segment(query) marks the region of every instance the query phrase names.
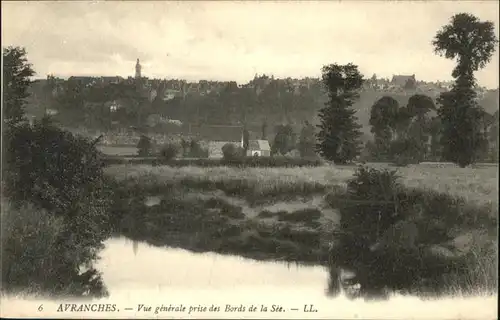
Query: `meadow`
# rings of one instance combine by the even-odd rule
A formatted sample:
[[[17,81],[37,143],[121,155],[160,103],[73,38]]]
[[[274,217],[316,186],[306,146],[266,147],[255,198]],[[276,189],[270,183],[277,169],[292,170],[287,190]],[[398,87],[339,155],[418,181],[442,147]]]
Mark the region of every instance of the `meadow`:
[[[202,167],[188,166],[177,168],[166,166],[155,167],[148,165],[115,165],[107,168],[105,172],[119,180],[135,180],[143,188],[149,188],[162,185],[188,185],[209,186],[239,184],[244,186],[240,193],[247,196],[264,196],[277,193],[298,195],[320,193],[332,187],[345,185],[346,181],[351,178],[356,168],[351,166],[338,167],[328,165],[316,167],[286,168],[264,168]],[[494,166],[461,169],[453,166],[439,167],[435,166],[417,165],[397,169],[404,185],[409,187],[435,191],[463,198],[468,202],[472,202],[481,205],[489,205],[494,209],[498,207],[498,167]],[[376,167],[384,167],[384,165],[372,165]],[[247,193],[250,188],[252,193]]]
[[[497,184],[497,167],[458,168],[452,167],[414,166],[397,169],[401,186],[395,194],[398,203],[383,207],[375,200],[354,198],[347,190],[357,167],[340,167],[325,165],[316,167],[276,168],[199,167],[191,166],[177,167],[141,165],[110,165],[105,170],[106,175],[114,178],[115,202],[112,215],[117,234],[158,246],[178,247],[199,252],[209,251],[242,256],[259,260],[285,261],[301,264],[331,266],[332,249],[338,241],[336,234],[348,214],[385,210],[388,214],[399,206],[403,216],[413,215],[417,206],[427,222],[421,233],[425,248],[445,256],[467,260],[469,272],[458,280],[457,275],[445,279],[453,291],[490,290],[496,287],[496,253],[498,211]],[[357,207],[348,209],[345,203],[354,199]],[[373,192],[382,194],[380,187],[376,185]],[[436,234],[447,234],[440,239]]]

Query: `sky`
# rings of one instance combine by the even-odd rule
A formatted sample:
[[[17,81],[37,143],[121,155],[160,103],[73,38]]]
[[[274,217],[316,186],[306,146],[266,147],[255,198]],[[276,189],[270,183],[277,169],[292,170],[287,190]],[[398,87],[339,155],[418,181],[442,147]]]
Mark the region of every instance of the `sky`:
[[[499,1],[352,1],[346,1],[262,2],[202,1],[184,2],[162,1],[124,1],[34,2],[30,1],[2,2],[2,46],[13,45],[25,47],[39,79],[51,74],[61,77],[78,76],[133,76],[137,57],[141,62],[143,75],[152,78],[185,79],[189,81],[212,80],[247,82],[257,74],[273,75],[278,78],[320,77],[322,65],[333,63],[355,63],[366,77],[377,76],[391,78],[393,74],[415,74],[418,80],[434,81],[450,80],[454,62],[434,54],[431,42],[437,31],[448,22],[453,14],[464,12],[471,13],[483,20],[494,21],[495,33],[499,35]],[[490,64],[476,74],[479,84],[491,88],[497,88],[499,84],[499,55],[497,50]]]

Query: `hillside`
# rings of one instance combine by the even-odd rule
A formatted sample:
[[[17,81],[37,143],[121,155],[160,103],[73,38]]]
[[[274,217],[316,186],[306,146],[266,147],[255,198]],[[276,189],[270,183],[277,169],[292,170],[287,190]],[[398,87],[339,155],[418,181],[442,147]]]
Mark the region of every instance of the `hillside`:
[[[201,124],[220,125],[240,125],[246,123],[251,135],[256,137],[261,136],[263,122],[267,122],[269,135],[273,135],[275,125],[282,123],[290,123],[298,133],[305,120],[318,124],[317,113],[327,100],[319,82],[296,87],[295,92],[291,92],[281,80],[274,80],[259,84],[249,84],[241,87],[219,84],[215,90],[182,93],[164,100],[165,91],[176,91],[161,85],[156,89],[149,88],[147,92],[158,91],[152,99],[147,100],[133,110],[130,101],[138,93],[129,91],[135,86],[120,86],[83,87],[75,98],[74,89],[63,80],[58,94],[47,90],[48,82],[44,80],[32,83],[30,98],[26,107],[27,115],[38,118],[50,109],[65,113],[65,117],[55,116],[63,125],[73,126],[65,122],[69,118],[76,118],[76,112],[83,123],[77,125],[93,129],[106,130],[107,124],[117,124],[122,127],[137,126],[137,121],[145,121],[149,115],[157,114],[165,118],[178,120],[185,124],[179,133],[185,134],[189,124],[197,126]],[[397,100],[401,106],[405,106],[412,95],[416,93],[429,95],[435,99],[439,94],[438,90],[422,89],[407,91],[395,88],[388,90],[377,90],[366,88],[360,94],[359,100],[355,103],[354,108],[366,139],[371,136],[369,127],[370,109],[377,100],[384,96],[390,96]],[[479,102],[486,111],[491,114],[499,109],[498,89],[485,91]],[[103,110],[112,101],[117,101],[123,105],[124,112],[116,112],[119,118]],[[174,133],[175,128],[162,126],[155,129],[168,133]],[[74,103],[81,104],[83,108],[75,108]]]

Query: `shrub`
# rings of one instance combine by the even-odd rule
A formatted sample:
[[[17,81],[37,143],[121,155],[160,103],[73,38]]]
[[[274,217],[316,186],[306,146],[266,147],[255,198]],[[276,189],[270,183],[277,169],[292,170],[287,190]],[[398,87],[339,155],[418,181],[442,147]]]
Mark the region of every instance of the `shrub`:
[[[96,142],[75,136],[52,125],[49,120],[45,119],[32,125],[24,124],[13,129],[6,144],[5,153],[7,169],[4,171],[5,195],[9,197],[14,210],[23,210],[22,205],[29,201],[36,210],[42,209],[55,219],[60,219],[62,226],[59,232],[55,234],[57,265],[49,271],[43,269],[36,272],[57,274],[57,288],[61,290],[71,287],[75,279],[79,278],[78,271],[81,266],[88,266],[92,269],[92,263],[97,257],[98,252],[103,246],[103,242],[110,234],[107,210],[109,206],[109,191],[106,186],[99,154],[95,147]],[[50,225],[52,220],[48,219],[49,231],[39,231],[50,233]],[[97,286],[99,284],[92,279],[87,279]],[[28,214],[36,213],[28,210]],[[29,273],[26,278],[33,277]]]
[[[393,163],[397,166],[406,166],[410,164],[415,164],[419,163],[419,159],[422,152],[419,148],[415,140],[413,139],[397,139],[399,140],[392,141],[390,145],[390,155],[391,153]]]
[[[315,127],[307,121],[305,121],[305,125],[301,131],[299,138],[299,142],[297,147],[300,152],[300,156],[303,158],[314,158],[318,157],[315,151],[316,144]]]
[[[38,210],[29,204],[23,205],[17,210],[13,209],[8,203],[2,203],[2,230],[1,234],[2,244],[2,257],[1,261],[2,265],[2,282],[4,290],[27,290],[30,292],[38,292],[40,287],[46,287],[53,273],[53,266],[57,261],[59,254],[57,251],[57,240],[62,231],[63,225],[62,218],[51,215],[43,210]]]
[[[180,145],[181,155],[184,157],[188,156],[190,151],[190,143],[186,140],[183,137],[180,141]]]
[[[160,151],[160,155],[163,160],[167,160],[168,161],[173,159],[177,156],[179,152],[179,148],[176,144],[170,143],[168,143],[163,146]]]
[[[243,149],[231,143],[227,143],[222,147],[223,157],[224,160],[229,161],[241,160],[244,154]]]
[[[208,149],[203,149],[198,141],[194,140],[191,140],[190,144],[190,148],[189,157],[198,158],[208,158]]]
[[[355,271],[359,282],[365,295],[382,294],[384,287],[409,292],[445,292],[447,288],[446,279],[452,278],[459,279],[471,278],[470,269],[483,258],[479,258],[472,262],[442,247],[453,239],[450,230],[466,231],[477,229],[489,232],[491,237],[496,235],[496,230],[489,230],[487,226],[496,225],[496,219],[477,209],[469,208],[462,199],[457,199],[447,195],[425,190],[407,189],[400,185],[395,171],[381,170],[362,167],[356,171],[354,178],[347,182],[347,190],[344,194],[328,197],[327,201],[333,206],[340,209],[341,217],[339,230],[335,232],[337,243],[331,252],[334,269],[339,266]],[[449,256],[436,254],[436,250],[449,252]],[[487,283],[475,283],[476,286],[492,286]]]
[[[26,202],[17,209],[10,208],[10,204],[5,204],[2,213],[1,251],[2,255],[2,289],[12,292],[22,292],[32,294],[47,293],[52,295],[77,296],[89,295],[96,296],[102,296],[107,294],[99,273],[93,268],[82,274],[75,272],[69,273],[61,271],[67,270],[66,259],[61,259],[62,253],[69,255],[68,242],[64,244],[60,242],[66,227],[63,219],[42,209],[38,209]],[[71,254],[74,257],[86,252],[78,243],[72,243]]]
[[[140,138],[140,139],[137,146],[138,150],[138,155],[141,156],[150,156],[152,153],[152,143],[150,138],[144,135],[143,134]]]
[[[347,196],[346,201],[340,204],[340,209],[342,213],[341,226],[343,229],[354,231],[362,236],[369,244],[378,238],[379,234],[393,223],[402,218],[403,211],[398,208],[396,199],[401,186],[397,179],[399,178],[396,171],[384,170],[378,170],[373,168],[359,167],[355,173],[353,178],[348,181],[347,186]]]

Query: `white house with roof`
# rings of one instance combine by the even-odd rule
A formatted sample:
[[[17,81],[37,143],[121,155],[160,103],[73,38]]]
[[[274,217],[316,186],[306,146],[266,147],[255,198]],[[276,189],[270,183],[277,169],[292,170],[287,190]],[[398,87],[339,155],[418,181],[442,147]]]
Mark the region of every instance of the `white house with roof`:
[[[242,149],[244,145],[244,128],[241,126],[228,126],[206,125],[195,129],[198,133],[200,139],[208,141],[209,158],[216,159],[223,158],[222,147],[227,144],[232,144]],[[246,154],[248,156],[270,156],[270,146],[268,140],[256,140],[250,139],[248,142],[248,148]]]
[[[249,140],[249,143],[247,151],[247,156],[262,156],[267,157],[271,155],[271,149],[268,141],[266,140]]]

